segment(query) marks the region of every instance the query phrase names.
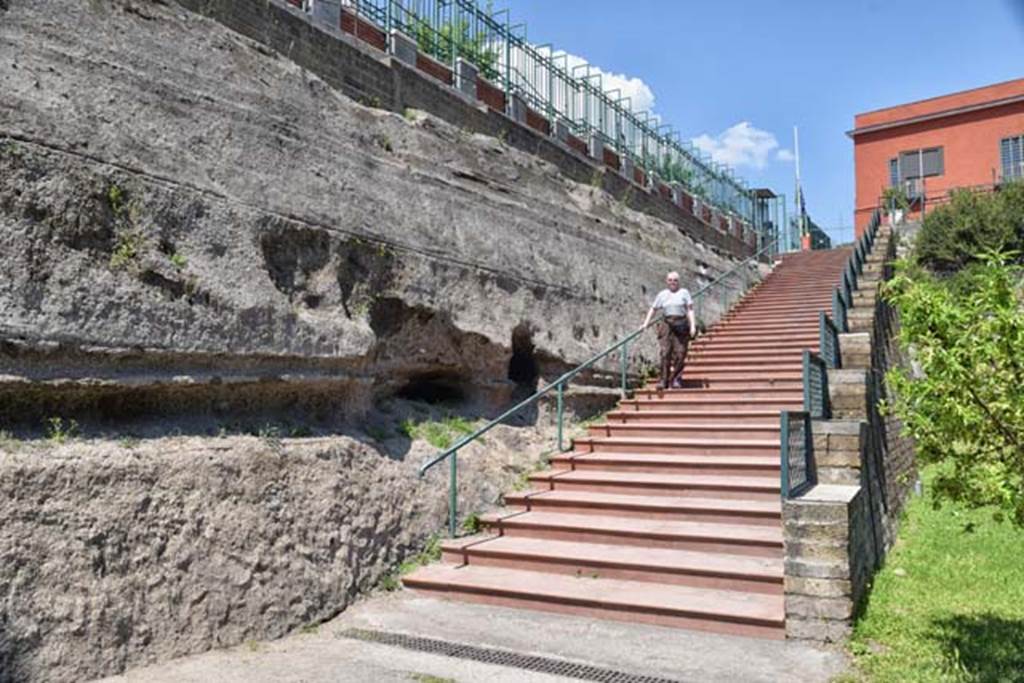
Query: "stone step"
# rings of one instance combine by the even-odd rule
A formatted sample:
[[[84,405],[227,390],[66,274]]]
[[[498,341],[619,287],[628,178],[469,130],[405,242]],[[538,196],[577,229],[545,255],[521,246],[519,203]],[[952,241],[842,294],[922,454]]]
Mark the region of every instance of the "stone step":
[[[595,470],[647,472],[651,473],[664,472],[672,474],[707,474],[723,476],[747,475],[764,476],[779,476],[780,458],[772,456],[733,456],[725,455],[703,456],[687,456],[656,454],[612,453],[597,453],[575,454],[570,452],[553,456],[550,461],[553,470]]]
[[[575,452],[614,452],[661,453],[681,455],[705,455],[728,454],[763,455],[778,455],[780,448],[779,439],[742,439],[718,440],[694,438],[657,438],[630,436],[618,437],[588,437],[574,438]]]
[[[538,490],[573,491],[585,491],[615,494],[684,497],[709,497],[748,500],[774,500],[779,498],[781,485],[779,476],[684,474],[637,472],[621,470],[588,470],[549,470],[530,475],[529,482]]]
[[[442,561],[453,565],[494,566],[531,571],[551,572],[589,579],[606,578],[782,595],[783,585],[783,565],[778,559],[661,548],[640,549],[628,546],[503,536],[476,536],[442,542]]]
[[[519,504],[526,509],[483,514],[480,518],[485,527],[503,535],[662,548],[673,548],[753,556],[781,558],[783,554],[781,517],[771,518],[769,513],[725,516],[737,510],[736,501],[688,500],[659,497],[621,496],[581,492],[558,492],[550,491],[525,497],[529,507]],[[732,521],[701,520],[701,515],[715,513]],[[770,505],[770,501],[752,501],[747,503]],[[693,516],[689,518],[673,518],[676,514]],[[574,512],[573,506],[589,512]],[[508,500],[518,500],[513,494]]]
[[[403,579],[406,586],[441,597],[451,597],[488,604],[532,609],[702,630],[721,633],[779,639],[784,639],[784,608],[782,596],[675,585],[601,578],[584,579],[558,574],[502,568],[438,564],[421,568]]]

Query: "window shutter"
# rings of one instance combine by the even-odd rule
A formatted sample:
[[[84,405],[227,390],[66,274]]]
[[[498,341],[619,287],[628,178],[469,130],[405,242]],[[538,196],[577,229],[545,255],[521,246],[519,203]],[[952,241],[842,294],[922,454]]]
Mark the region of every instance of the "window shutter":
[[[914,152],[901,152],[899,159],[899,174],[901,179],[910,179],[919,177],[919,164],[918,155],[915,150]]]
[[[923,164],[924,174],[926,177],[942,175],[944,170],[943,165],[943,148],[935,148],[923,150]]]

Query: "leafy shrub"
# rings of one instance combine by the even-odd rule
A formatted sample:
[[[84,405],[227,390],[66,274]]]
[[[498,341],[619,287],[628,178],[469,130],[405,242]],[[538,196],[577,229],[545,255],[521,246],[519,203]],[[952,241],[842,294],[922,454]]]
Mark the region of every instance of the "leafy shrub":
[[[899,273],[886,287],[883,295],[900,310],[900,342],[911,351],[917,373],[897,367],[886,376],[894,398],[884,408],[895,413],[903,422],[904,431],[915,439],[920,462],[938,466],[934,487],[937,500],[957,501],[972,507],[994,506],[997,517],[1008,515],[1017,525],[1024,526],[1024,269],[1011,263],[1008,256],[991,252],[950,279],[941,280],[919,268],[901,264]]]
[[[953,190],[949,203],[936,208],[926,215],[916,246],[918,262],[936,271],[945,272],[956,271],[976,260],[976,255],[991,251],[1018,251],[1024,248],[1024,182],[1006,184],[995,193],[985,194],[967,190]]]

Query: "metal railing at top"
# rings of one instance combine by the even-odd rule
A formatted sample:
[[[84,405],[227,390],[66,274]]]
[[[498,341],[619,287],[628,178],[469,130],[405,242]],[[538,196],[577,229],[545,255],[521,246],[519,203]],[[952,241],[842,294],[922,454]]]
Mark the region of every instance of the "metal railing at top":
[[[618,352],[620,356],[620,388],[624,396],[628,391],[628,361],[629,345],[653,325],[659,322],[660,318],[631,333],[559,377],[454,444],[446,450],[427,460],[419,469],[420,476],[445,460],[449,461],[449,534],[454,537],[457,530],[458,499],[457,488],[458,467],[457,462],[458,452],[463,448],[524,409],[538,402],[541,398],[554,392],[556,396],[557,430],[557,445],[559,452],[564,452],[564,391],[570,381],[602,360]],[[692,296],[695,302],[706,296],[711,291],[742,269],[758,263],[759,258],[775,245],[768,244],[759,252],[745,259],[728,271],[695,292]]]
[[[813,449],[813,438],[811,424],[811,415],[806,411],[782,411],[781,417],[781,492],[784,499],[798,496],[817,484],[817,477]]]
[[[525,24],[513,24],[510,9],[495,11],[480,7],[477,0],[340,0],[342,7],[377,25],[388,36],[392,30],[401,31],[417,42],[419,50],[455,70],[458,58],[473,63],[483,76],[505,92],[506,104],[517,94],[548,119],[552,126],[561,121],[576,135],[586,139],[593,134],[606,141],[620,154],[636,160],[649,174],[656,173],[666,182],[680,182],[690,193],[744,218],[757,228],[755,192],[727,166],[715,162],[651,112],[637,110],[630,99],[605,85],[602,71],[550,45],[539,45],[527,40]]]

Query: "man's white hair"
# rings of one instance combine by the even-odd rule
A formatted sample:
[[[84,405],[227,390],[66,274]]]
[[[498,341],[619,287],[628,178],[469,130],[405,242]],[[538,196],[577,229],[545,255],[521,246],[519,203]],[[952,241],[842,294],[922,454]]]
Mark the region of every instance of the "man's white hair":
[[[674,271],[667,273],[666,279],[670,279],[674,277],[676,279],[680,279],[679,273],[675,271]]]

